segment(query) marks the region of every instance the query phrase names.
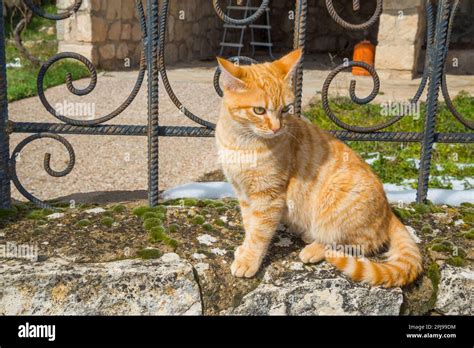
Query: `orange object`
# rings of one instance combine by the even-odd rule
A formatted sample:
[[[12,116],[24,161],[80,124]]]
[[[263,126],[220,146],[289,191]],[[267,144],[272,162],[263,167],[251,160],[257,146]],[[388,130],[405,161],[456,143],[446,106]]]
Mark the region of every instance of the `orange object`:
[[[369,40],[364,40],[356,45],[354,49],[353,61],[357,61],[366,63],[373,67],[375,63],[375,46]],[[353,75],[364,76],[368,76],[371,74],[364,69],[360,67],[354,66],[352,70]]]

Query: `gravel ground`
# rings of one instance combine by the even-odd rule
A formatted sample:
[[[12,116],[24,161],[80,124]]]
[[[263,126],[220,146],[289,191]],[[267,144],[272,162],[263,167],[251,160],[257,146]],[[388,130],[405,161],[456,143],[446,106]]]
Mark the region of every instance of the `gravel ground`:
[[[49,140],[36,141],[25,148],[17,165],[20,180],[27,189],[41,199],[64,197],[78,201],[94,201],[98,202],[131,198],[142,198],[146,196],[147,178],[147,141],[145,137],[83,136],[65,136],[75,149],[76,163],[73,172],[63,178],[50,178],[43,168],[43,157],[46,152],[52,153],[52,167],[57,170],[64,169],[68,160],[64,150],[57,142]],[[160,138],[160,188],[164,189],[194,180],[219,168],[213,139],[199,138]],[[220,101],[213,87],[212,82],[215,63],[199,63],[198,66],[184,66],[169,70],[169,78],[178,97],[192,112],[216,123]],[[137,76],[137,72],[108,72],[100,75],[95,91],[89,95],[81,98],[71,95],[64,85],[47,90],[46,95],[52,105],[76,102],[95,105],[96,117],[107,114],[123,102],[129,94]],[[14,121],[53,122],[58,121],[46,111],[37,97],[12,103],[9,107],[10,119]],[[419,80],[408,81],[390,79],[382,82],[382,94],[374,101],[395,100],[405,100],[415,93]],[[129,108],[109,123],[146,125],[147,102],[145,81],[140,93]],[[318,96],[328,71],[310,62],[305,77],[303,104],[307,104],[310,99]],[[196,125],[181,114],[165,94],[164,88],[160,88],[160,121],[162,125]],[[467,90],[474,94],[473,77],[449,76],[448,80],[453,98],[460,90]],[[344,72],[333,83],[332,94],[347,95],[348,82],[353,76]],[[370,93],[373,81],[369,78],[358,78],[357,94],[364,97]],[[24,138],[25,134],[12,134],[11,139],[11,150]],[[83,88],[89,83],[87,79],[75,82],[76,87]],[[25,200],[14,188],[13,198]]]

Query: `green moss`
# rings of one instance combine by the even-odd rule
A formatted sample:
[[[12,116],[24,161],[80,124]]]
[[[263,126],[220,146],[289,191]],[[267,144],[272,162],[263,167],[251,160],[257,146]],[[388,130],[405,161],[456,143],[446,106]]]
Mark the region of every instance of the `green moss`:
[[[179,245],[178,241],[174,239],[167,237],[166,236],[163,240],[164,243],[175,250]]]
[[[179,228],[180,227],[176,224],[170,224],[168,227],[168,229],[170,233],[174,233],[178,232]]]
[[[33,220],[38,220],[42,219],[46,217],[45,213],[43,209],[39,210],[34,210],[29,213],[28,212],[27,218]]]
[[[200,213],[203,215],[207,215],[212,213],[208,210],[209,209],[204,208],[200,210]]]
[[[458,256],[454,256],[454,257],[449,258],[446,262],[451,265],[457,267],[462,267],[464,264],[464,259],[462,257]]]
[[[107,216],[107,217],[102,218],[100,222],[102,223],[100,224],[107,227],[111,227],[113,225],[114,221],[115,220],[111,217]]]
[[[157,227],[161,226],[163,222],[159,219],[157,218],[149,218],[144,221],[143,226],[147,231],[151,230],[153,227]]]
[[[115,205],[112,209],[113,212],[118,213],[122,213],[126,212],[127,209],[126,208],[124,205],[118,204],[120,205]]]
[[[435,244],[431,246],[431,250],[439,252],[451,252],[452,248],[452,246],[443,244]]]
[[[439,266],[437,263],[433,263],[428,267],[427,271],[427,275],[432,282],[435,291],[437,291],[441,276],[440,269],[439,271]]]
[[[156,242],[161,241],[162,241],[167,237],[166,234],[166,229],[162,226],[157,226],[150,229],[150,236],[152,240]]]
[[[167,210],[166,206],[160,205],[156,206],[157,207],[152,208],[154,212],[159,213],[165,215],[167,211]]]
[[[411,213],[407,210],[402,208],[395,207],[392,207],[392,211],[394,212],[397,217],[403,220],[405,220],[411,217]]]
[[[463,202],[462,204],[461,202],[461,207],[474,207],[474,204],[467,202]]]
[[[225,226],[225,222],[224,221],[220,219],[216,219],[214,222],[214,224],[218,226],[223,227]]]
[[[413,204],[413,207],[418,214],[426,214],[430,212],[431,210],[429,205],[427,204]]]
[[[223,214],[227,212],[228,210],[228,208],[224,206],[220,207],[219,208],[218,206],[217,211],[219,214]]]
[[[47,225],[48,223],[48,221],[43,219],[37,220],[37,225],[42,226]]]
[[[8,209],[0,209],[0,219],[5,219],[12,218],[16,217],[18,213],[18,209],[14,206]]]
[[[467,239],[472,239],[470,240],[474,239],[474,229],[471,229],[471,230],[463,234],[463,237]]]
[[[155,212],[148,211],[144,213],[141,217],[144,221],[145,220],[153,218],[158,218],[158,217]]]
[[[91,221],[88,219],[83,219],[76,222],[75,226],[76,225],[78,227],[86,227],[90,225],[91,225]]]
[[[426,234],[428,234],[432,232],[433,231],[430,225],[428,224],[424,224],[421,229],[421,233]]]
[[[133,214],[140,217],[151,210],[149,207],[145,206],[140,206],[138,207],[137,207],[132,210],[132,214]]]
[[[191,219],[193,220],[191,220],[194,225],[203,225],[205,222],[205,218],[201,215],[196,215]]]
[[[197,199],[189,198],[185,198],[187,199],[183,199],[182,202],[184,206],[191,207],[198,206],[199,202]]]
[[[209,232],[213,231],[214,229],[214,228],[211,224],[207,223],[204,223],[202,226],[204,229],[205,230]]]
[[[162,252],[160,250],[156,249],[143,249],[139,251],[138,250],[137,255],[141,258],[147,260],[152,259],[156,259],[161,257],[162,256]]]
[[[474,224],[474,208],[466,208],[468,209],[463,209],[463,214],[462,218],[465,223],[470,224]]]

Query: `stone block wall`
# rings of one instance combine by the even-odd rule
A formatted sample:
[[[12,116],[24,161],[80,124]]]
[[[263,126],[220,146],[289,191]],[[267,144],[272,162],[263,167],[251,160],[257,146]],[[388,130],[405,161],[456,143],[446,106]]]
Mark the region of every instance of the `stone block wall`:
[[[70,51],[79,53],[90,59],[96,67],[109,70],[118,70],[139,66],[140,54],[142,49],[141,36],[141,31],[135,7],[135,0],[85,0],[77,14],[70,18],[57,23],[57,27],[60,52]],[[171,2],[170,7],[166,53],[167,63],[171,64],[181,61],[211,59],[217,54],[220,37],[222,22],[215,14],[210,1],[182,0]],[[74,0],[58,0],[58,6],[60,10],[66,8],[72,4]]]

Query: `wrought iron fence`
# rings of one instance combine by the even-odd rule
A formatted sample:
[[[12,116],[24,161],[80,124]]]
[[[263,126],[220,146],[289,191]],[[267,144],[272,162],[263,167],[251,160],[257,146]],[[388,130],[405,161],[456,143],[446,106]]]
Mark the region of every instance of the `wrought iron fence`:
[[[37,88],[40,101],[48,112],[60,122],[53,123],[15,122],[8,120],[7,83],[5,53],[4,0],[0,1],[0,207],[7,208],[11,203],[11,192],[10,181],[29,200],[41,207],[48,207],[47,203],[32,195],[21,183],[16,172],[16,156],[31,142],[45,138],[56,140],[64,146],[69,155],[69,163],[63,171],[55,171],[50,166],[50,154],[44,154],[44,168],[51,177],[63,177],[71,172],[75,164],[74,149],[63,135],[73,134],[94,135],[146,136],[148,140],[148,183],[149,205],[157,206],[159,197],[158,174],[159,165],[158,150],[160,137],[213,137],[215,125],[191,112],[176,96],[168,79],[165,60],[167,22],[170,0],[156,0],[147,0],[146,14],[141,0],[135,0],[142,33],[143,49],[137,80],[131,93],[117,109],[102,117],[86,121],[73,119],[62,115],[52,107],[45,96],[43,82],[48,69],[57,62],[64,59],[74,59],[85,65],[90,72],[90,82],[86,88],[76,89],[70,75],[66,75],[66,86],[71,93],[77,96],[85,96],[93,91],[97,82],[97,73],[92,63],[82,55],[70,52],[57,54],[42,65],[37,80]],[[329,118],[343,130],[331,131],[334,135],[343,140],[363,141],[412,142],[422,143],[417,198],[418,202],[426,202],[433,148],[433,143],[474,143],[473,132],[459,133],[437,133],[435,129],[440,91],[452,115],[469,130],[473,129],[474,123],[461,115],[456,109],[450,97],[446,80],[445,64],[449,46],[451,31],[459,0],[439,0],[436,14],[431,0],[426,0],[427,22],[427,50],[423,77],[412,102],[418,102],[427,87],[427,115],[422,132],[387,132],[382,130],[400,121],[403,115],[396,116],[380,124],[366,127],[349,125],[337,117],[330,108],[329,93],[331,83],[339,73],[355,66],[368,70],[375,85],[369,96],[360,99],[356,94],[356,81],[351,81],[349,92],[352,102],[359,104],[368,104],[379,94],[380,82],[376,69],[362,62],[351,61],[337,67],[328,75],[322,90],[323,107]],[[148,76],[148,125],[108,125],[107,122],[123,113],[136,97],[143,83],[146,72]],[[160,76],[169,97],[182,114],[196,123],[196,127],[160,126],[159,121],[159,82]],[[305,48],[308,0],[295,0],[294,48]],[[365,30],[377,23],[382,12],[383,0],[377,0],[377,6],[371,18],[364,23],[358,24],[349,23],[340,17],[333,4],[333,0],[326,0],[327,9],[334,21],[348,30]],[[237,25],[251,24],[261,16],[269,4],[269,0],[263,0],[257,10],[246,19],[229,18],[221,6],[221,0],[212,0],[215,12],[225,23]],[[30,0],[23,0],[34,14],[55,21],[70,17],[80,9],[83,0],[75,0],[73,5],[63,13],[57,14],[46,13]],[[300,116],[303,84],[303,61],[294,78],[295,112]],[[10,152],[10,133],[31,133]],[[219,86],[220,73],[217,68],[214,78],[214,85],[217,93],[222,97],[222,91]],[[242,64],[256,63],[253,59],[241,56],[230,58]],[[353,11],[360,10],[360,0],[353,0]]]

